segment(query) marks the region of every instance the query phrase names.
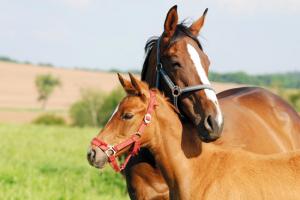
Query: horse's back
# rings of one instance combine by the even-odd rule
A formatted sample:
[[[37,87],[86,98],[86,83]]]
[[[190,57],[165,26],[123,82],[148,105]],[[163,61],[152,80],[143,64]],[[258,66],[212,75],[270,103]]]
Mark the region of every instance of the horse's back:
[[[265,89],[257,87],[242,87],[224,91],[218,94],[218,96],[222,110],[224,114],[224,125],[223,136],[215,143],[223,145],[237,146],[253,152],[265,154],[288,151],[300,148],[300,117],[292,107],[282,99],[280,97]]]

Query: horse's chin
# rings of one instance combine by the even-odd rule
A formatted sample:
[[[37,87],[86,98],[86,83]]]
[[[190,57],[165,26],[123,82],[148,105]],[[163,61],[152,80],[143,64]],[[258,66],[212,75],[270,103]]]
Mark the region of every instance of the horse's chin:
[[[199,134],[200,135],[198,135],[202,142],[208,143],[216,141],[219,137],[206,137],[205,135],[205,137]]]
[[[221,135],[218,133],[208,132],[207,130],[200,128],[198,130],[198,134],[197,134],[199,138],[200,138],[202,142],[208,143],[216,141],[219,137],[220,138]]]

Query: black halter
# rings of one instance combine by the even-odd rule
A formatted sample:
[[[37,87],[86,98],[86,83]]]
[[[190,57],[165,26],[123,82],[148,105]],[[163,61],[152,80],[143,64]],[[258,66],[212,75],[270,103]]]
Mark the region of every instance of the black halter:
[[[163,66],[160,59],[160,43],[161,37],[159,37],[157,41],[157,57],[156,76],[156,88],[160,89],[159,88],[160,79],[160,75],[171,90],[173,98],[173,103],[175,107],[179,110],[178,105],[178,97],[183,94],[186,93],[193,92],[205,89],[207,89],[211,90],[215,92],[211,85],[206,84],[202,84],[191,86],[186,87],[182,88],[179,86],[174,84],[174,83],[167,74],[165,70],[164,71]]]

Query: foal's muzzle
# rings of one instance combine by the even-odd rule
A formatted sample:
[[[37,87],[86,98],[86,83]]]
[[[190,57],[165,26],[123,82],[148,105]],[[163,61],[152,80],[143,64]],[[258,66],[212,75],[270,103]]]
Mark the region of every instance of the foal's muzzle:
[[[108,159],[107,155],[99,148],[97,147],[95,148],[89,148],[88,152],[87,153],[87,159],[90,165],[97,168],[103,168],[105,164],[108,160]]]

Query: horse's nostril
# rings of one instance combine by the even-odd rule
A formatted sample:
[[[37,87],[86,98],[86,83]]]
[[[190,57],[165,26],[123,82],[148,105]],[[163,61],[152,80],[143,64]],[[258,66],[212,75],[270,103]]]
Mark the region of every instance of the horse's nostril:
[[[204,125],[208,132],[213,132],[213,126],[214,128],[213,124],[213,121],[211,120],[213,120],[211,116],[212,115],[210,115],[206,117],[204,121]]]

